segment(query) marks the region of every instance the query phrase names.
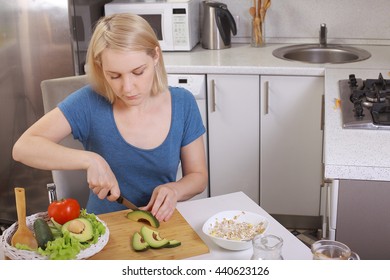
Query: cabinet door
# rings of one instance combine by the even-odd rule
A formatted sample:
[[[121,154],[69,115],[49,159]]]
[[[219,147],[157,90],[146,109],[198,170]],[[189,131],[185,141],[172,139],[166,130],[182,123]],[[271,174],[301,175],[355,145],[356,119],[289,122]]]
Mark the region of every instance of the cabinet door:
[[[259,83],[259,76],[255,75],[207,75],[208,89],[208,116],[210,184],[210,195],[214,196],[238,191],[242,191],[247,194],[250,198],[259,204]]]
[[[322,141],[323,137],[322,122],[322,100],[324,84],[322,77],[280,76],[261,76],[261,118],[260,179],[260,205],[268,212],[274,214],[301,215],[315,216],[319,215],[320,201],[320,190],[322,182]]]

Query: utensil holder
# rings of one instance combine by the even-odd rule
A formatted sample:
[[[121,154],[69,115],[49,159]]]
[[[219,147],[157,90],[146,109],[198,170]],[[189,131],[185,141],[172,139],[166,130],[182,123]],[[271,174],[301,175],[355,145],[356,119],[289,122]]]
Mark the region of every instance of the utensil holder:
[[[258,19],[254,18],[251,23],[251,47],[263,47],[265,44],[264,23],[262,23],[259,17]]]

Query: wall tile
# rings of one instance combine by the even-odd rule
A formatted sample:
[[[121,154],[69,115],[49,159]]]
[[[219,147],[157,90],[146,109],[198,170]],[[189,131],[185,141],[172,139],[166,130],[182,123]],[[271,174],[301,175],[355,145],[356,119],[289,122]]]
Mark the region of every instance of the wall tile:
[[[282,43],[305,43],[307,42],[314,43],[318,42],[319,29],[321,23],[326,23],[328,28],[328,43],[335,43],[366,44],[390,45],[390,0],[332,0],[272,0],[271,8],[268,11],[265,23],[265,31],[267,42]],[[232,42],[249,42],[250,32],[250,24],[251,18],[249,14],[249,7],[253,5],[253,0],[220,0],[220,2],[227,4],[228,8],[237,21],[238,30],[238,34],[232,38]]]

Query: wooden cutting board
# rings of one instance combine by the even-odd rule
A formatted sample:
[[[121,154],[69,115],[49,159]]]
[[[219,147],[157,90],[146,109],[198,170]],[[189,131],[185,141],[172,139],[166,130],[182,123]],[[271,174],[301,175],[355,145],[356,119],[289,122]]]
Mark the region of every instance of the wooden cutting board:
[[[104,214],[97,216],[106,223],[110,231],[109,241],[105,247],[98,253],[88,259],[99,260],[111,260],[115,259],[124,260],[136,260],[143,259],[148,260],[157,259],[161,260],[178,259],[182,259],[207,253],[209,252],[208,247],[188,223],[180,213],[176,209],[171,219],[167,222],[161,222],[160,227],[156,229],[147,224],[139,222],[135,222],[127,219],[126,214],[132,210],[121,211]],[[159,232],[161,237],[169,239],[175,239],[181,241],[181,245],[173,248],[149,249],[142,252],[138,252],[134,251],[131,245],[131,239],[134,233],[140,230],[143,224]]]

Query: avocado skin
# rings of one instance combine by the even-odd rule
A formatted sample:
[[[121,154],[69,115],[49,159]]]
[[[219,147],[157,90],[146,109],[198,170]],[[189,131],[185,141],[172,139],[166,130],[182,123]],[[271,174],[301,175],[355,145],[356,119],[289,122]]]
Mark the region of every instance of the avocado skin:
[[[64,234],[65,231],[69,232],[70,236],[72,236],[77,239],[81,242],[84,242],[90,240],[93,236],[93,227],[91,223],[88,219],[82,218],[76,218],[76,219],[69,221],[64,224],[61,229]],[[77,220],[83,223],[85,227],[84,226],[84,230],[80,233],[76,233],[69,231],[68,226],[69,228],[70,223],[75,220]]]
[[[50,219],[53,224],[57,229],[61,230],[62,226],[62,225],[56,222],[52,216]]]
[[[169,242],[164,246],[167,248],[172,248],[177,247],[181,245],[181,242],[177,240],[169,240]]]
[[[143,238],[139,232],[135,232],[132,239],[132,246],[135,251],[144,251],[148,250],[150,246],[149,245]]]
[[[145,226],[142,226],[141,230],[140,231],[141,235],[145,241],[149,244],[150,247],[155,249],[162,248],[168,244],[169,242],[169,240],[164,238],[161,238],[158,232]]]
[[[151,212],[143,210],[133,210],[127,214],[127,218],[134,221],[139,222],[147,221],[152,227],[157,228],[161,225],[160,224],[159,222]]]

